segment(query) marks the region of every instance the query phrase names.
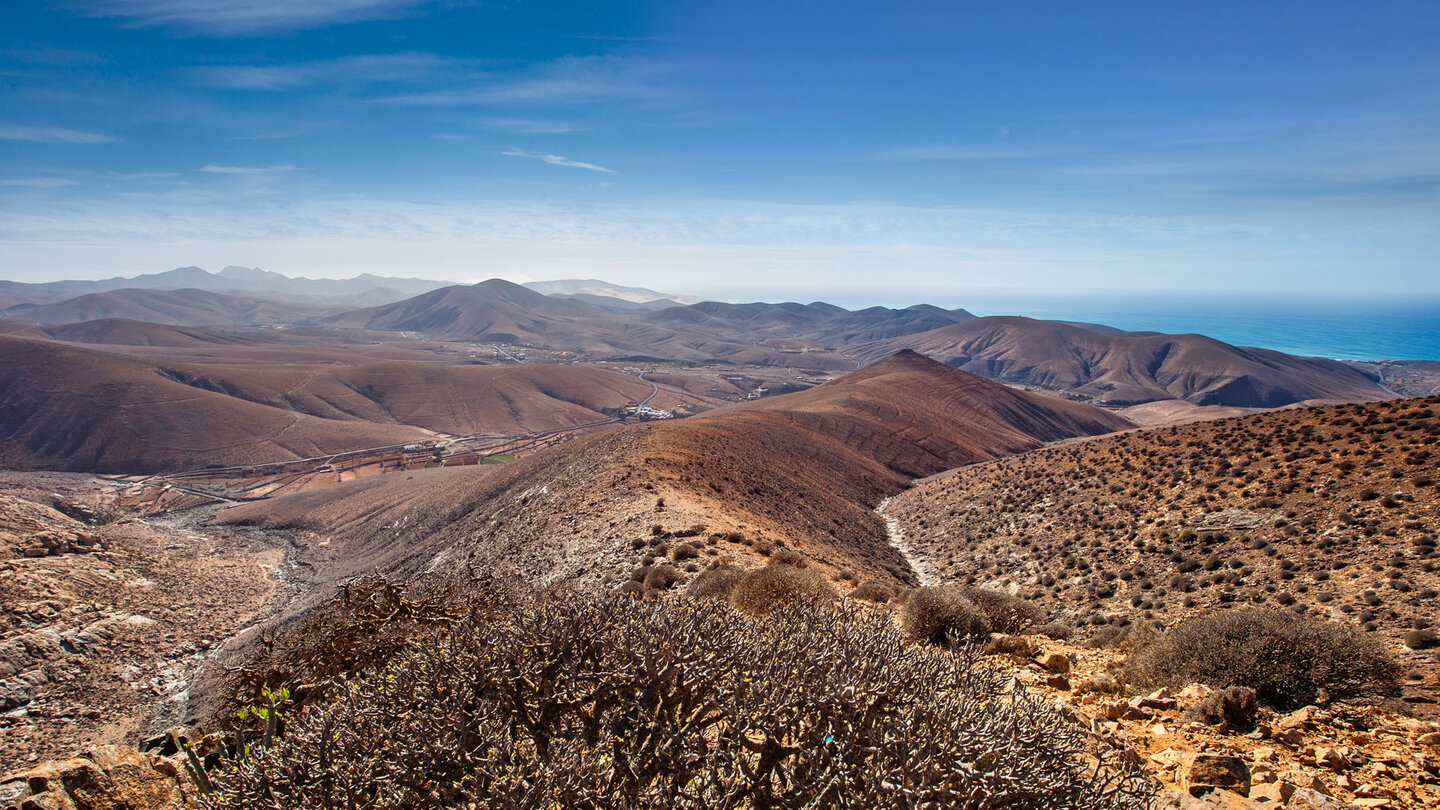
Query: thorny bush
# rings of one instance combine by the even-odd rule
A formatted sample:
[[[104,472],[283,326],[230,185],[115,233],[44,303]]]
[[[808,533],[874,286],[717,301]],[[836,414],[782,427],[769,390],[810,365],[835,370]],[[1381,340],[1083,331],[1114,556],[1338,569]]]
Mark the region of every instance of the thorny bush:
[[[1145,686],[1177,686],[1197,681],[1219,688],[1238,686],[1254,689],[1260,702],[1285,712],[1310,704],[1329,700],[1395,695],[1401,669],[1381,643],[1352,626],[1309,619],[1287,611],[1248,608],[1202,615],[1182,622],[1154,642],[1135,651],[1126,661],[1127,680]]]
[[[280,741],[214,769],[214,791],[201,797],[208,808],[431,808],[436,807],[619,808],[1144,807],[1151,789],[1122,754],[982,663],[976,650],[925,647],[907,642],[881,610],[799,601],[754,619],[714,600],[597,597],[559,590],[495,607],[415,637],[385,665],[359,673],[296,713]]]
[[[241,656],[226,661],[211,711],[212,723],[226,723],[245,707],[263,704],[265,691],[286,688],[296,705],[318,698],[347,674],[382,666],[419,633],[466,618],[472,611],[496,610],[520,597],[508,585],[490,577],[450,582],[423,580],[406,589],[380,576],[364,576],[343,584],[331,599],[264,632],[262,638]]]

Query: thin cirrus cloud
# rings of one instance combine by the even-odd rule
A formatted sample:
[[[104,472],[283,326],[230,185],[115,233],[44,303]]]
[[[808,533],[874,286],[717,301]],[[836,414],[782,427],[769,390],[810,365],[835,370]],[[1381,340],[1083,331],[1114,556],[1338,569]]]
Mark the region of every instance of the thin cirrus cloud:
[[[134,26],[171,28],[218,37],[249,35],[276,31],[316,28],[345,23],[394,18],[408,15],[435,4],[434,0],[258,0],[93,0],[82,9],[90,16],[122,18]]]
[[[11,187],[18,187],[42,189],[51,189],[74,185],[78,185],[78,181],[65,178],[49,177],[36,177],[32,178],[26,178],[8,179],[0,181],[0,185]]]
[[[516,150],[508,150],[500,153],[504,155],[538,160],[551,165],[577,168],[604,173],[615,174],[618,173],[611,169],[591,163],[571,160],[563,156],[548,154],[534,154]]]
[[[208,164],[200,169],[207,173],[227,175],[254,175],[293,172],[299,169],[293,165],[282,165],[258,167],[236,166]]]
[[[15,140],[45,143],[89,144],[112,143],[115,139],[109,136],[92,132],[48,126],[0,125],[0,140]]]
[[[541,66],[523,75],[477,75],[469,87],[404,94],[375,100],[384,103],[424,105],[462,105],[508,103],[571,103],[653,99],[663,95],[660,81],[667,68],[663,63],[648,59],[605,57],[568,57]]]
[[[348,56],[343,58],[282,65],[240,65],[206,66],[193,69],[195,80],[201,86],[221,89],[267,91],[285,91],[321,85],[379,83],[401,83],[425,79],[457,65],[455,61],[429,53],[395,53]]]

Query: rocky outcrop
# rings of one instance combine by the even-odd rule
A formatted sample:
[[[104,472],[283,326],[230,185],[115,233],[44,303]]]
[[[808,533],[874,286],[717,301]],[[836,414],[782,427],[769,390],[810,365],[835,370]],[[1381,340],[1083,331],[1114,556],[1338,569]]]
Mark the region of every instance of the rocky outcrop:
[[[184,807],[185,798],[179,770],[171,761],[123,746],[97,746],[78,758],[44,764],[0,779],[0,807],[22,810],[168,810]]]

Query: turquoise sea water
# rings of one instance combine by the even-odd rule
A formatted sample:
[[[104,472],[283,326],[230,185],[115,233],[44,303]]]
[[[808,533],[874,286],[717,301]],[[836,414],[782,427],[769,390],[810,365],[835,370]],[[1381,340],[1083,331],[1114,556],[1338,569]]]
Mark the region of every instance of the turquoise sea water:
[[[960,305],[977,315],[1021,315],[1034,318],[1093,322],[1128,330],[1202,334],[1236,345],[1269,348],[1293,354],[1351,360],[1440,360],[1440,297],[1387,298],[1295,296],[1222,297],[1214,295],[1092,296],[1038,296],[1018,294],[981,294]]]

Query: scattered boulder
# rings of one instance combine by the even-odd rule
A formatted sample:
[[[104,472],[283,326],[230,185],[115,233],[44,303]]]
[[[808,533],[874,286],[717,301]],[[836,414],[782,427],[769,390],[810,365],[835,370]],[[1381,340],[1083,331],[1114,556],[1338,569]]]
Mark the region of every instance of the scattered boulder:
[[[1206,684],[1195,682],[1187,685],[1175,694],[1177,698],[1188,703],[1194,703],[1209,697],[1214,690]]]
[[[47,763],[3,780],[7,786],[22,781],[25,789],[19,796],[19,807],[23,810],[176,810],[184,806],[184,797],[173,764],[124,746],[96,746],[83,756],[67,760]]]
[[[1327,747],[1320,747],[1315,750],[1314,759],[1317,766],[1324,767],[1337,772],[1341,772],[1348,769],[1350,765],[1349,759],[1335,749]]]
[[[1249,798],[1256,801],[1273,803],[1278,805],[1288,802],[1297,789],[1293,784],[1282,780],[1271,783],[1253,784],[1248,793]]]
[[[1168,689],[1163,688],[1137,699],[1137,707],[1153,711],[1171,711],[1178,708],[1178,703]]]
[[[1312,788],[1297,787],[1288,801],[1288,808],[1299,808],[1307,810],[1340,810],[1351,806],[1347,803],[1334,798]]]
[[[1312,731],[1320,720],[1320,710],[1312,704],[1296,710],[1280,718],[1276,725],[1281,730],[1296,730],[1301,732]]]
[[[1231,790],[1242,794],[1247,793],[1251,785],[1251,772],[1244,760],[1234,756],[1208,753],[1186,755],[1179,767],[1179,785],[1193,796],[1201,796],[1217,789]]]
[[[1071,661],[1069,657],[1062,653],[1058,652],[1050,652],[1039,657],[1037,661],[1041,666],[1054,673],[1065,675],[1071,671]]]

